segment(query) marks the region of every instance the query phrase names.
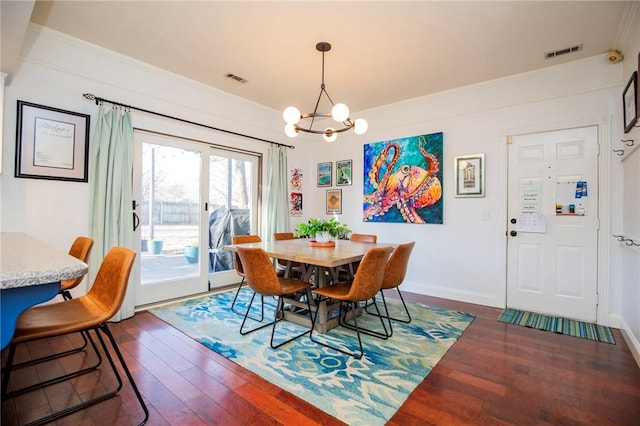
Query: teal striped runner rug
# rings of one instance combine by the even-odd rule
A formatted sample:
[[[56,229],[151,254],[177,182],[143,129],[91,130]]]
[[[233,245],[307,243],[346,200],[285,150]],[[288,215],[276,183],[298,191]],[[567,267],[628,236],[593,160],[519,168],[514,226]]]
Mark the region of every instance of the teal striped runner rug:
[[[530,312],[511,309],[505,309],[498,318],[498,321],[557,333],[564,334],[605,343],[615,344],[615,340],[609,327],[569,319],[560,317],[556,317]]]

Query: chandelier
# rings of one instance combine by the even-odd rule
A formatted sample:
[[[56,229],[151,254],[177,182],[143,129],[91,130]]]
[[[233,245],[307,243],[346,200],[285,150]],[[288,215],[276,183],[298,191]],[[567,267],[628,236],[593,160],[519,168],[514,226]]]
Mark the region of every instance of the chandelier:
[[[304,132],[318,134],[322,134],[324,138],[327,142],[334,142],[337,138],[337,134],[343,132],[353,129],[356,134],[364,134],[368,128],[368,124],[365,119],[359,118],[354,120],[350,116],[349,108],[343,103],[334,104],[331,98],[325,88],[324,77],[324,54],[331,49],[331,45],[326,42],[321,42],[316,44],[316,49],[322,53],[322,82],[320,88],[320,92],[313,112],[301,114],[297,107],[291,106],[287,107],[283,113],[283,117],[286,123],[285,128],[285,134],[290,137],[296,137],[300,131]],[[316,124],[316,118],[331,118],[340,125],[336,128],[332,127],[328,127],[324,129],[314,129],[314,124]],[[318,112],[318,108],[323,94],[327,97],[332,106],[331,113],[326,113]]]

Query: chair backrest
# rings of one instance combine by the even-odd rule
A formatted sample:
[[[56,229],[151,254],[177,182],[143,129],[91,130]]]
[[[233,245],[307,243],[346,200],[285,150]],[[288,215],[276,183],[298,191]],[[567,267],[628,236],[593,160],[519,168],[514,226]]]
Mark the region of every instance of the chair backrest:
[[[367,234],[351,234],[350,239],[351,241],[358,242],[373,243],[377,243],[377,235]]]
[[[387,263],[382,284],[382,289],[388,289],[398,287],[404,280],[406,275],[408,263],[411,253],[415,245],[415,241],[408,243],[398,245],[391,254]]]
[[[102,312],[96,312],[96,321],[103,322],[108,320],[116,314],[122,305],[126,292],[130,273],[136,254],[134,251],[124,247],[112,247],[105,256],[98,271],[92,287],[86,295],[79,299],[73,300],[81,300],[84,298],[89,298],[98,306],[102,309]]]
[[[380,291],[388,258],[394,247],[388,246],[369,249],[362,259],[356,273],[349,292],[346,298],[352,301],[365,301],[375,296]]]
[[[282,286],[268,254],[261,248],[238,247],[237,252],[242,262],[246,280],[253,291],[259,294],[273,296],[282,294]]]
[[[290,240],[295,239],[294,233],[292,232],[282,232],[280,233],[274,233],[274,240],[278,241],[281,240]]]
[[[232,237],[232,243],[235,244],[251,243],[256,242],[261,242],[261,236],[252,234],[250,235],[237,235]],[[241,276],[245,276],[244,269],[241,261],[236,251],[234,258],[235,269],[237,273]]]
[[[273,234],[275,242],[276,241],[287,240],[291,240],[295,239],[295,236],[293,232],[283,232],[279,233],[275,233]],[[277,259],[278,264],[283,267],[287,267],[288,263],[287,261],[281,259]],[[292,262],[291,265],[296,266],[300,264],[296,262]]]
[[[94,240],[88,237],[80,236],[75,239],[70,248],[69,254],[87,264],[88,257],[94,242]],[[83,279],[84,275],[70,279],[61,281],[61,291],[69,290],[78,286]]]

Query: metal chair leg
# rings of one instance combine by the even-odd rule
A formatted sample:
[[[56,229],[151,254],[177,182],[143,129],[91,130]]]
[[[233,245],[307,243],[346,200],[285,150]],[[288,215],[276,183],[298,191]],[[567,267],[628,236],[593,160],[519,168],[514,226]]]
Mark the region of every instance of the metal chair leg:
[[[390,320],[393,320],[398,322],[407,323],[411,323],[412,319],[407,306],[400,291],[398,287],[396,287],[405,311],[407,319],[403,319],[390,316],[386,310],[387,314],[385,317]],[[372,305],[368,303],[365,307],[365,310],[368,314],[375,315],[377,313],[369,312],[368,307]],[[385,301],[385,307],[386,303],[384,294],[384,290],[381,290],[380,294],[381,294],[383,301]]]
[[[347,307],[351,304],[352,313],[354,320],[354,328],[356,332],[358,338],[359,348],[359,352],[354,351],[341,348],[319,340],[315,339],[313,335],[315,330],[315,326],[317,319],[319,309],[316,309],[316,312],[313,318],[312,326],[310,336],[310,338],[313,342],[342,353],[346,355],[351,356],[357,359],[361,359],[363,355],[363,347],[361,338],[360,334],[360,330],[357,324],[355,307],[356,303],[351,302],[347,302]],[[343,325],[342,320],[343,301],[340,301],[339,314],[339,325]],[[346,309],[345,311],[345,318],[346,316]],[[329,300],[327,299],[320,299],[323,300]]]
[[[382,315],[374,298],[373,297],[372,302],[376,309],[376,313],[372,315],[379,318],[382,326],[383,332],[379,332],[379,331],[357,326],[357,322],[355,314],[353,316],[354,325],[346,321],[346,313],[343,320],[341,325],[352,330],[356,330],[356,328],[359,328],[359,331],[365,334],[385,340],[392,336],[392,328],[389,332],[384,322],[384,318],[388,319],[388,312],[386,306],[386,302],[384,302],[385,309],[387,316]],[[391,324],[389,320],[389,325],[391,329]],[[382,300],[384,301],[384,295]]]
[[[121,390],[123,383],[117,368],[102,336],[99,332],[100,329],[108,338],[114,352],[117,356],[120,363],[144,412],[145,416],[143,420],[138,426],[144,425],[148,420],[149,416],[149,412],[117,345],[106,323],[104,323],[93,329],[97,336],[106,357],[118,383],[115,389],[92,399],[44,417],[29,424],[29,426],[43,425],[54,421],[68,415],[84,409],[113,397]],[[7,394],[6,390],[8,386],[16,345],[11,345],[9,351],[7,362],[7,372],[3,378],[2,383],[2,398],[3,402],[7,397],[15,396],[16,392],[25,393],[27,388]],[[54,379],[37,385],[27,387],[32,390],[50,385],[63,380]]]
[[[61,352],[45,356],[13,365],[13,369],[16,369],[37,364],[48,361],[60,358],[66,357],[66,356],[81,352],[86,348],[91,338],[89,334],[82,331],[80,333],[83,339],[83,342],[81,346]]]
[[[6,388],[3,389],[3,398],[11,398],[28,393],[34,390],[43,388],[48,386],[66,381],[72,378],[80,376],[96,370],[102,363],[102,357],[98,349],[93,340],[94,339],[88,338],[97,356],[97,361],[94,365],[44,381],[18,389],[8,393],[6,392]],[[5,378],[8,384],[9,377],[12,371],[16,369],[16,365],[12,365],[13,357],[10,364],[8,359],[5,369]],[[14,353],[17,345],[11,345],[11,349]],[[22,366],[22,364],[17,364],[18,368]],[[88,334],[88,330],[84,332]]]
[[[245,314],[246,313],[236,311],[234,308],[239,295],[245,280],[244,276],[237,290],[231,305],[231,311],[239,315],[244,316]],[[250,316],[248,317],[255,321],[262,322],[264,319],[264,297],[262,297],[262,307],[261,316],[259,320]]]

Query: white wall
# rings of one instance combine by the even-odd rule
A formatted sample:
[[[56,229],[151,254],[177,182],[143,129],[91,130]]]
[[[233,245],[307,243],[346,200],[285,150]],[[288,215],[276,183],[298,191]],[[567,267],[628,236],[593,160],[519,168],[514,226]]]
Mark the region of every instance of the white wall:
[[[640,247],[630,247],[625,244],[617,244],[614,248],[613,255],[622,259],[619,265],[620,297],[621,301],[620,318],[620,327],[631,349],[638,364],[640,364]],[[635,145],[631,148],[616,143],[616,149],[622,148],[626,150],[625,155],[621,161],[624,176],[622,185],[624,189],[622,226],[615,229],[616,233],[640,242],[640,149],[637,149],[640,144],[640,128],[636,127],[630,132],[622,136],[626,139],[633,139]],[[640,5],[635,6],[635,19],[629,27],[630,34],[624,39],[628,41],[623,50],[625,57],[623,64],[623,79],[625,85],[634,71],[640,72]]]

